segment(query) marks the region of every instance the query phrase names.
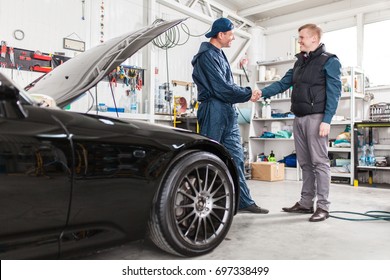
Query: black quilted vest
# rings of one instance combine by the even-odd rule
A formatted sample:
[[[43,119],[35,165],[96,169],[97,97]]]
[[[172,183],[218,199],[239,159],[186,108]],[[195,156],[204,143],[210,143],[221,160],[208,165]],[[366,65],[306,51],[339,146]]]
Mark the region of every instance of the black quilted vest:
[[[300,53],[295,56],[299,59],[294,63],[293,74],[293,89],[291,99],[291,110],[297,117],[301,117],[307,115],[319,113],[324,113],[326,104],[326,80],[324,70],[324,66],[327,60],[335,54],[325,52],[325,47],[322,43],[315,51],[309,53],[308,57],[304,58],[304,53]]]

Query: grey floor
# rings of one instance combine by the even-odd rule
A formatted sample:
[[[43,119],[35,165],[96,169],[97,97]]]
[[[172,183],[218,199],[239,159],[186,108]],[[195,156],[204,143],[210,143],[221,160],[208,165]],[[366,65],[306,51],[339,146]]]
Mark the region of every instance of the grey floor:
[[[282,207],[291,206],[299,199],[301,186],[301,182],[292,181],[272,182],[264,182],[248,180],[252,195],[259,205],[269,209],[270,213],[266,215],[244,214],[239,214],[235,216],[232,226],[225,240],[219,247],[209,254],[192,259],[203,260],[217,259],[224,260],[362,260],[390,260],[390,221],[348,221],[334,218],[330,218],[323,222],[315,223],[307,222],[310,215],[285,213],[281,211]],[[330,211],[337,211],[364,212],[373,210],[384,211],[390,211],[390,188],[356,187],[339,184],[332,184],[330,193],[331,207]],[[182,259],[163,252],[148,242],[142,240],[102,251],[84,257],[84,259],[99,260],[165,260]],[[362,218],[364,217],[342,215],[342,217],[355,218]]]

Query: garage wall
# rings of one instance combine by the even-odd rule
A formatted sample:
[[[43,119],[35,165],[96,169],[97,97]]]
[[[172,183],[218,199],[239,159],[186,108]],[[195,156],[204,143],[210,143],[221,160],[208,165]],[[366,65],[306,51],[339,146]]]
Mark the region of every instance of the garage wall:
[[[87,49],[100,43],[101,35],[101,16],[102,12],[100,0],[85,0],[84,8],[81,0],[0,0],[0,40],[4,40],[10,46],[49,53],[58,52],[64,52],[66,56],[73,57],[79,52],[63,49],[63,38],[68,37],[73,39],[85,41]],[[113,1],[104,1],[104,41],[133,29],[134,30],[146,25],[148,21],[145,15],[145,11],[148,7],[148,1],[130,0],[117,0]],[[169,72],[169,80],[192,81],[192,70],[191,61],[193,56],[197,53],[200,43],[207,40],[204,36],[194,37],[203,34],[209,30],[209,25],[189,17],[184,23],[192,35],[185,44],[168,50]],[[166,51],[154,46],[152,53],[155,57],[156,66],[159,71],[155,78],[158,85],[167,81]],[[156,16],[152,19],[161,18],[165,20],[188,17],[176,11],[159,4],[155,3],[151,14]],[[41,73],[16,73],[12,72],[13,78],[23,86],[35,79]],[[146,68],[143,63],[141,50],[135,55],[124,64]],[[231,49],[224,49],[228,58],[232,57],[241,46],[243,42],[242,38],[237,37]],[[23,30],[25,36],[23,40],[16,40],[13,35],[15,29]],[[89,107],[89,100],[80,100],[81,104],[77,110],[83,111]],[[181,37],[180,44],[188,37],[180,27],[177,34]],[[154,68],[146,70],[154,73]],[[180,90],[178,87],[173,90]]]
[[[294,48],[293,39],[297,37],[297,32],[294,28],[294,30],[288,30],[290,31],[281,32],[271,35],[265,35],[265,60],[282,59],[287,59],[287,56],[290,54],[294,55]]]
[[[58,52],[64,52],[66,56],[72,57],[78,54],[78,51],[68,50],[63,48],[63,37],[84,41],[87,49],[100,43],[101,33],[101,22],[100,18],[102,13],[101,4],[101,0],[85,0],[84,8],[81,0],[16,0],[10,1],[4,0],[0,0],[0,39],[6,41],[9,46],[40,51],[49,53]],[[143,17],[144,1],[128,0],[117,0],[113,1],[105,1],[104,7],[103,36],[105,40],[115,37],[130,30],[134,30],[143,26]],[[12,36],[15,29],[23,30],[25,36],[23,40],[17,40]],[[139,59],[132,63],[137,63],[143,60]]]
[[[0,39],[7,41],[7,44],[15,47],[41,51],[44,52],[64,51],[62,47],[62,38],[75,32],[82,40],[86,40],[86,33],[90,24],[90,20],[87,16],[85,21],[81,19],[82,13],[81,0],[69,0],[65,1],[59,0],[39,0],[35,1],[23,0],[16,0],[10,1],[4,0],[0,0]],[[23,40],[16,40],[13,36],[13,32],[18,28],[24,32],[25,36]],[[73,55],[73,52],[65,51],[66,55]]]

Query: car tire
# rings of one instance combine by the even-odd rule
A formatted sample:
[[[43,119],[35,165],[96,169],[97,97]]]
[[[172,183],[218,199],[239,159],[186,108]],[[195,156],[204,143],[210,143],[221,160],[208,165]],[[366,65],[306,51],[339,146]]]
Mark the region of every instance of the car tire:
[[[159,191],[152,210],[148,228],[148,234],[153,243],[163,250],[176,255],[185,256],[196,256],[208,253],[218,246],[224,239],[229,230],[234,216],[235,194],[233,181],[227,167],[221,159],[212,153],[201,151],[196,151],[187,154],[176,162],[167,174]]]

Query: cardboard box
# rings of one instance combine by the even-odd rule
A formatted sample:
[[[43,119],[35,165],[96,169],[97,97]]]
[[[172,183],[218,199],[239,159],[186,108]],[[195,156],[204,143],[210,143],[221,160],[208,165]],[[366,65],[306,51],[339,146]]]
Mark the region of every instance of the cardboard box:
[[[267,181],[275,181],[284,180],[284,167],[285,167],[284,163],[270,162],[254,162],[256,163],[252,163],[252,179],[256,180]]]

